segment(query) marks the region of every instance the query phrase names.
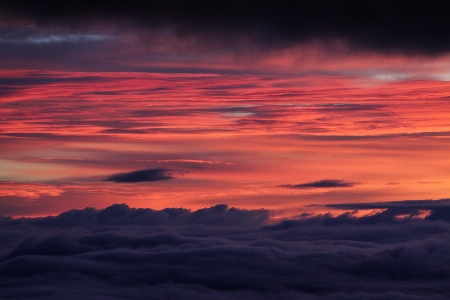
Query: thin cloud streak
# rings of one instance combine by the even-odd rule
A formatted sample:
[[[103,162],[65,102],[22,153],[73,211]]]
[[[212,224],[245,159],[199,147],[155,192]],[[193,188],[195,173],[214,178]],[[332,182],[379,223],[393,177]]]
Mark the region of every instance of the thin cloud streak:
[[[114,174],[106,178],[106,181],[110,181],[118,183],[123,183],[146,182],[150,182],[168,180],[174,178],[170,174],[168,170],[164,169],[145,169],[143,170],[139,170],[130,172],[120,173]]]
[[[284,187],[296,189],[300,189],[331,188],[352,187],[356,184],[354,183],[341,180],[324,179],[326,180],[322,180],[310,182],[299,184],[290,184],[280,185],[280,187]]]

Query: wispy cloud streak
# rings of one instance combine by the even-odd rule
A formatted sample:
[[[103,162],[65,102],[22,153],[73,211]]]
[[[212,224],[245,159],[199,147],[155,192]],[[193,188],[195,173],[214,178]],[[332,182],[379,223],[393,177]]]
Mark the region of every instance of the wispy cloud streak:
[[[349,187],[353,187],[356,183],[340,180],[324,179],[326,180],[322,180],[310,182],[299,184],[290,184],[280,185],[280,187],[284,187],[296,189],[304,189],[325,188],[334,188]]]
[[[148,182],[159,181],[173,179],[168,170],[164,169],[145,169],[143,170],[139,170],[130,172],[120,173],[114,174],[106,178],[106,181],[110,181],[118,183]]]

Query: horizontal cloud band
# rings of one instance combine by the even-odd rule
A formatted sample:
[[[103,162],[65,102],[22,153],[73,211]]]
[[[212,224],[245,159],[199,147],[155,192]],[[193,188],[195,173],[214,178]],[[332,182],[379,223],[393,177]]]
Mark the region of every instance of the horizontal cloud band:
[[[168,170],[164,169],[160,169],[146,169],[123,173],[114,174],[109,177],[105,180],[120,183],[144,182],[149,181],[147,182],[166,180],[174,178],[168,173]]]
[[[450,22],[448,17],[449,3],[443,0],[423,1],[412,1],[404,0],[396,1],[340,0],[258,1],[252,0],[234,1],[230,0],[214,1],[183,1],[179,0],[149,1],[134,0],[128,1],[41,1],[17,0],[15,1],[1,1],[0,6],[0,13],[14,24],[25,21],[42,26],[68,28],[86,28],[89,23],[96,24],[100,21],[128,24],[145,31],[157,29],[174,30],[179,37],[197,37],[203,43],[214,42],[229,46],[230,39],[235,42],[244,39],[247,45],[252,43],[263,44],[267,47],[280,46],[323,39],[328,40],[338,39],[351,43],[352,51],[363,48],[386,52],[402,52],[429,54],[448,52],[450,48],[450,42],[447,34],[450,30]]]
[[[333,180],[327,179],[325,180],[315,181],[311,182],[293,185],[292,184],[282,185],[279,187],[284,187],[296,189],[300,189],[319,188],[332,188],[347,187],[351,187],[355,185],[355,183],[343,181],[344,180]]]

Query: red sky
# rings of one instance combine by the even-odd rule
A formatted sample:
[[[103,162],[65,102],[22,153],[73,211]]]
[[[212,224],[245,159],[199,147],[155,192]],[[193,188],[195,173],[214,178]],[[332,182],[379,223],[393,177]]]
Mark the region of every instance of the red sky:
[[[57,72],[31,71],[4,71],[1,80],[9,83],[9,90],[2,98],[0,191],[3,214],[45,214],[89,206],[104,207],[117,202],[142,207],[162,208],[170,206],[196,208],[222,203],[245,208],[263,207],[283,211],[287,210],[300,211],[304,205],[314,204],[433,198],[444,198],[449,192],[449,174],[450,166],[448,137],[450,132],[448,92],[449,85],[447,81],[425,80],[381,81],[376,79],[336,76],[301,76],[201,74]],[[112,174],[158,168],[167,169],[174,178],[166,181],[119,183],[104,180]],[[291,188],[285,186],[319,181],[325,179],[342,180],[353,184],[345,187]]]
[[[450,193],[450,65],[446,46],[424,50],[413,43],[360,47],[339,36],[326,39],[322,36],[294,43],[279,42],[282,47],[253,41],[246,31],[232,36],[232,46],[226,46],[227,34],[214,35],[222,40],[209,42],[209,34],[181,34],[176,30],[139,28],[137,24],[121,27],[110,22],[72,27],[57,19],[47,24],[32,15],[24,19],[18,17],[1,25],[0,50],[4,53],[0,60],[0,215],[27,216],[55,214],[72,208],[105,207],[115,203],[125,203],[134,207],[184,207],[194,209],[222,203],[241,208],[268,208],[280,215],[295,215],[311,209],[306,205],[319,204],[446,198]],[[154,178],[142,181],[116,182],[111,176],[122,173],[127,177],[140,170],[161,170],[169,179]],[[412,51],[404,50],[411,45]]]

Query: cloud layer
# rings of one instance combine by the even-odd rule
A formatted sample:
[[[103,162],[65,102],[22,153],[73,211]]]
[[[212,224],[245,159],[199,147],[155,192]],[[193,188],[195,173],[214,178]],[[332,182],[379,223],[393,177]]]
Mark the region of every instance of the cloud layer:
[[[449,6],[448,1],[377,1],[355,0],[334,1],[330,0],[274,1],[257,1],[249,0],[236,2],[228,0],[216,1],[182,1],[178,0],[162,1],[66,1],[62,2],[49,0],[37,3],[33,1],[3,1],[0,5],[0,11],[6,20],[31,22],[40,26],[58,26],[62,28],[85,28],[101,22],[113,23],[123,26],[142,29],[148,32],[153,30],[174,31],[179,38],[194,38],[200,43],[210,48],[212,44],[220,44],[220,47],[230,47],[236,50],[253,45],[273,48],[318,40],[330,41],[339,40],[349,45],[354,49],[369,49],[384,52],[400,52],[428,54],[444,53],[450,51],[450,44],[447,34],[450,29],[450,23],[447,13]]]
[[[111,206],[103,210],[87,209],[69,211],[55,217],[28,219],[1,218],[0,289],[3,297],[29,299],[41,296],[47,299],[73,299],[82,297],[86,299],[144,299],[150,296],[154,299],[181,298],[212,299],[447,299],[450,294],[448,283],[450,276],[450,246],[448,218],[432,219],[400,218],[396,213],[382,219],[371,216],[358,218],[349,212],[336,217],[329,215],[314,216],[296,220],[285,220],[275,224],[269,223],[269,212],[265,210],[242,210],[220,205],[192,212],[186,209],[170,208],[159,211],[147,209],[134,209],[122,204]],[[434,212],[449,207],[445,200],[432,205]],[[417,206],[406,201],[402,206],[413,207]]]

